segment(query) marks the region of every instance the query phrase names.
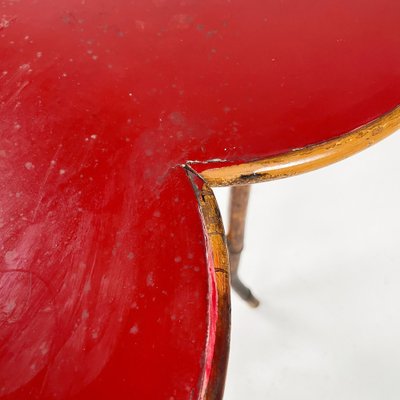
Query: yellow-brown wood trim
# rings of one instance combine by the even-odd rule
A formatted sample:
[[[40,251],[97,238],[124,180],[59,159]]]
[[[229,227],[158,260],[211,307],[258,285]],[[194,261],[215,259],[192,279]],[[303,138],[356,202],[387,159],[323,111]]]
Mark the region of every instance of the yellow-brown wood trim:
[[[202,189],[198,194],[198,199],[206,237],[207,251],[208,255],[212,257],[212,263],[214,267],[215,286],[217,293],[217,316],[215,337],[214,352],[212,358],[211,371],[204,396],[204,400],[221,400],[223,396],[229,354],[230,336],[230,317],[231,313],[230,296],[230,276],[229,261],[226,243],[226,238],[222,221],[218,206],[213,191],[205,184]]]
[[[339,137],[322,143],[298,149],[282,154],[259,160],[231,166],[204,170],[200,175],[209,186],[216,187],[238,185],[244,185],[289,177],[318,169],[347,158],[363,150],[385,138],[400,128],[400,105],[388,113],[361,127]]]

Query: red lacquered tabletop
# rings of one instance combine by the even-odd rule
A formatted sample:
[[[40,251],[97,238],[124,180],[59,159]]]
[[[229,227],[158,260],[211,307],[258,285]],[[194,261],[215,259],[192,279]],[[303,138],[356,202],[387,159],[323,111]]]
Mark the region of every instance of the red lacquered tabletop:
[[[363,125],[400,105],[400,2],[391,0],[318,1],[252,0],[38,0],[4,0],[0,6],[0,400],[41,399],[109,399],[196,400],[204,397],[209,378],[215,343],[216,315],[214,271],[196,195],[186,173],[185,164],[201,171],[212,165],[230,165],[268,157],[335,138]]]

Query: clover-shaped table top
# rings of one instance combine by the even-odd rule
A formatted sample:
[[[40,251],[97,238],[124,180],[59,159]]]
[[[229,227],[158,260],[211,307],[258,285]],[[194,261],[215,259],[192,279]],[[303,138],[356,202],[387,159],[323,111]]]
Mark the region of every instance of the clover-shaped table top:
[[[368,1],[202,0],[19,0],[6,0],[0,3],[0,224],[1,257],[0,278],[0,399],[111,399],[194,400],[204,397],[213,360],[217,314],[213,265],[197,198],[187,173],[260,159],[336,138],[394,109],[400,102],[400,2],[391,0]]]

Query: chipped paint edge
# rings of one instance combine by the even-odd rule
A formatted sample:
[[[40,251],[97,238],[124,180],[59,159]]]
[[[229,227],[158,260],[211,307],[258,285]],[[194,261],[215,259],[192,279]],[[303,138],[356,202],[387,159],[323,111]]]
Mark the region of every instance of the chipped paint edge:
[[[207,169],[197,174],[209,187],[217,187],[254,184],[294,176],[321,168],[345,159],[373,145],[387,137],[400,128],[400,105],[391,111],[364,125],[348,133],[327,141],[274,156],[231,166]],[[190,166],[194,170],[194,163]]]
[[[198,175],[190,169],[185,168],[189,180],[195,193],[198,204],[200,217],[202,222],[205,242],[205,253],[209,270],[209,302],[207,336],[204,358],[203,376],[200,383],[200,400],[219,400],[223,398],[229,354],[231,318],[230,287],[230,273],[229,256],[223,222],[215,196],[211,188],[202,182]]]
[[[215,310],[215,315],[210,317],[210,322],[212,325],[213,335],[212,351],[208,374],[208,381],[203,394],[204,400],[219,400],[223,398],[229,354],[230,340],[230,331],[231,323],[230,316],[231,312],[230,293],[230,274],[229,259],[224,228],[218,205],[214,194],[211,188],[207,185],[203,185],[198,198],[201,217],[203,221],[206,240],[207,257],[212,267],[213,276],[212,283],[216,297],[212,300]]]

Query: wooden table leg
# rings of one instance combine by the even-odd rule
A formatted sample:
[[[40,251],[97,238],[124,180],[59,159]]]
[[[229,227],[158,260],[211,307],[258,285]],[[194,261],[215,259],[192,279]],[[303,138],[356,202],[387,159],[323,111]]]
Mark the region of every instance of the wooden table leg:
[[[245,224],[248,201],[250,190],[250,186],[236,186],[231,188],[230,205],[230,214],[229,231],[227,237],[227,242],[230,260],[231,278],[231,284],[236,293],[252,307],[257,307],[259,303],[258,299],[254,297],[250,289],[245,286],[238,276],[238,271],[241,253],[243,248]]]

